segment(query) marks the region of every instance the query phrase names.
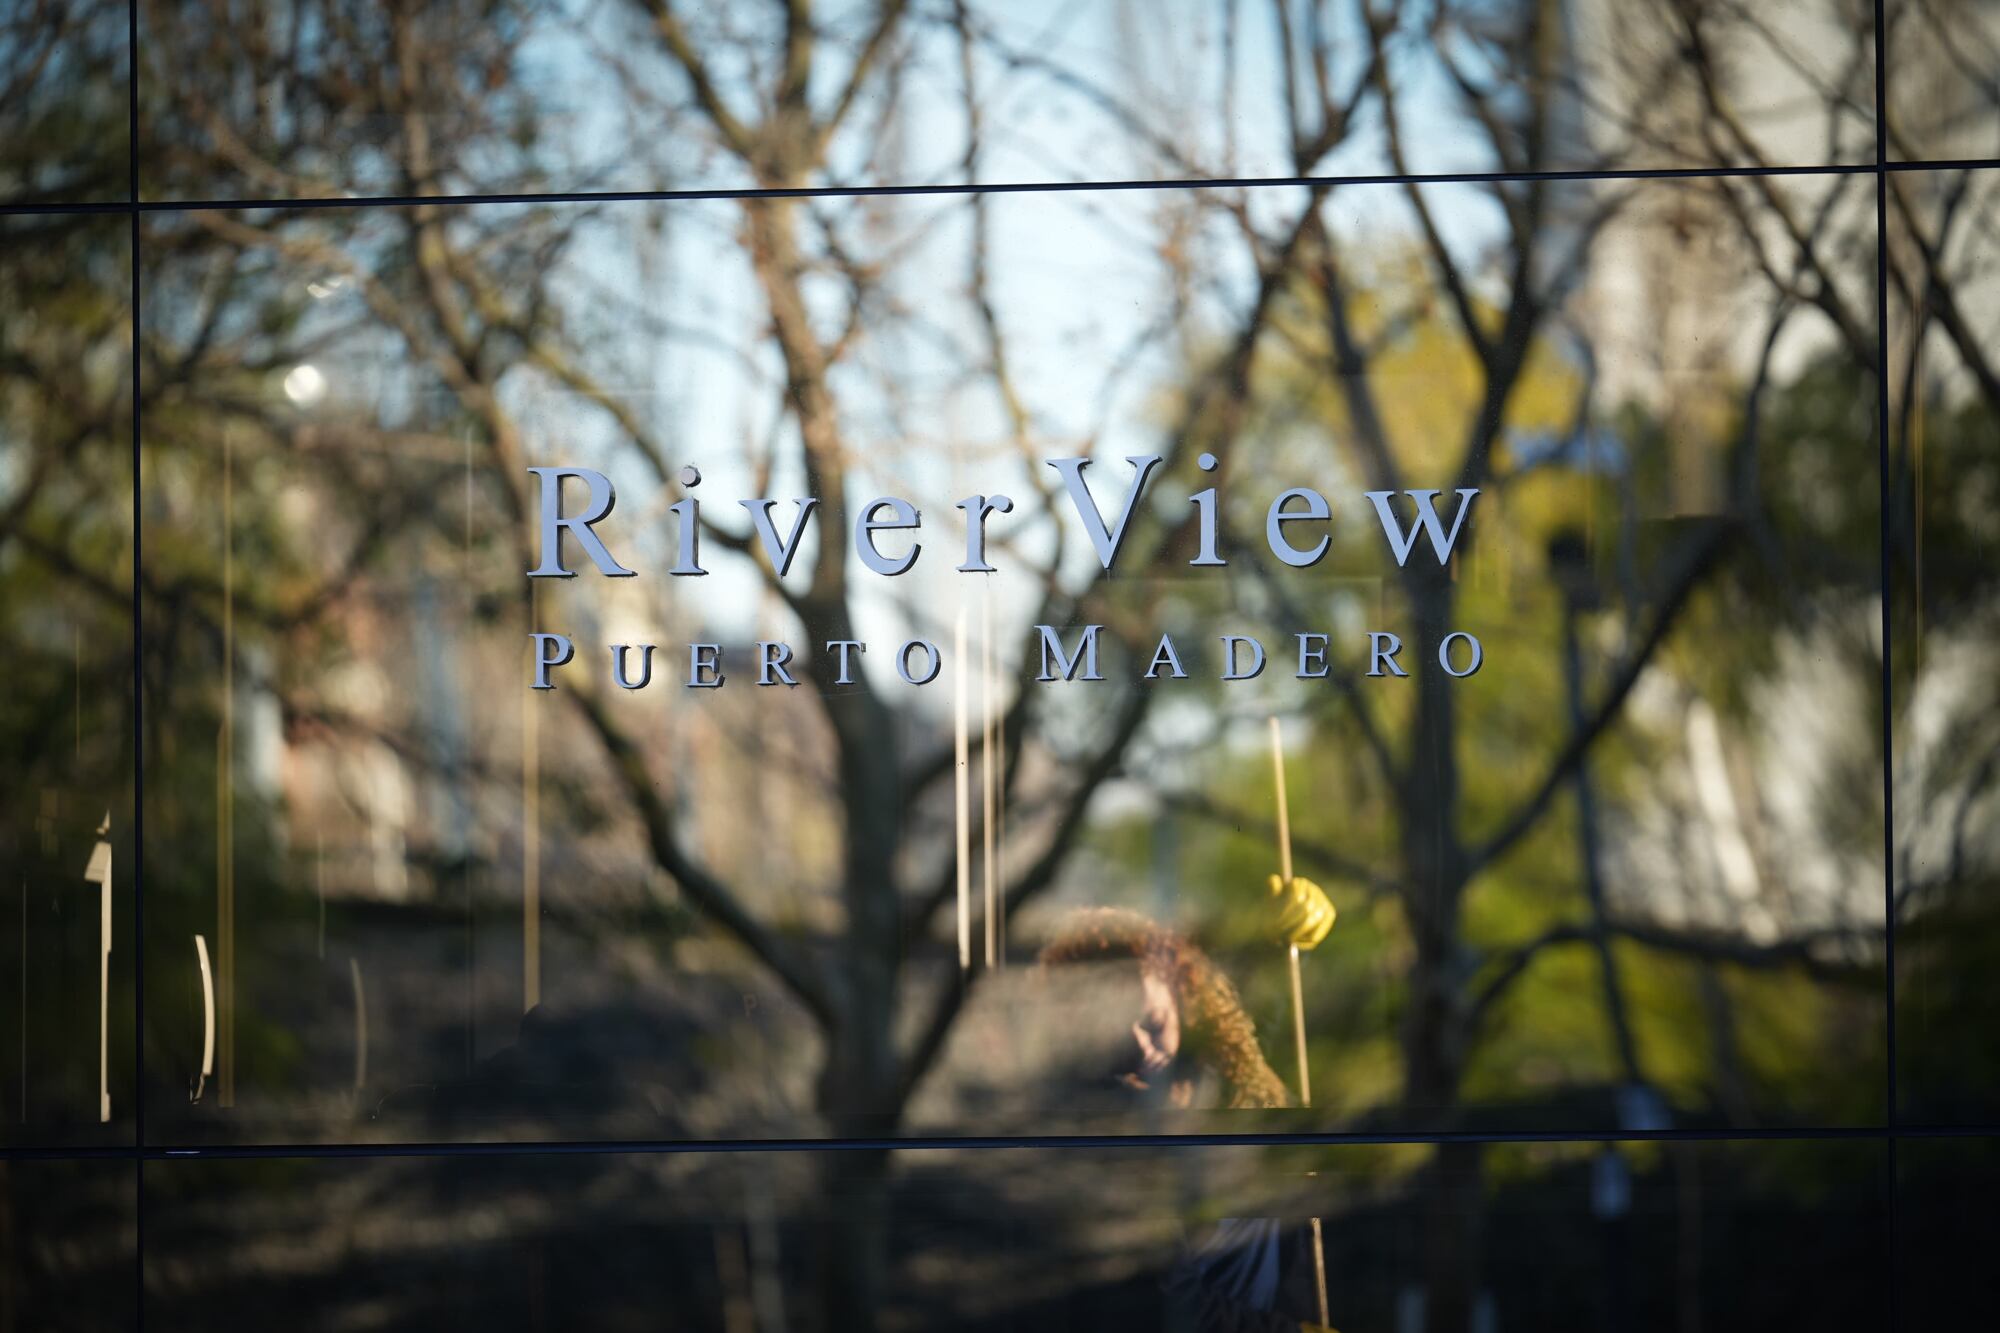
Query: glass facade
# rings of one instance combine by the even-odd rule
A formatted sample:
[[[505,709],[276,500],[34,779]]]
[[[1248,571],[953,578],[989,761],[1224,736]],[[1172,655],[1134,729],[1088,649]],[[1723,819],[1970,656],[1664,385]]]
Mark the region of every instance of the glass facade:
[[[2000,10],[1975,0],[926,3],[620,0],[33,0],[0,17],[0,772],[0,1329],[247,1326],[593,1328],[1715,1329],[1940,1327],[1991,1303],[2000,990],[1989,962],[1999,858]]]

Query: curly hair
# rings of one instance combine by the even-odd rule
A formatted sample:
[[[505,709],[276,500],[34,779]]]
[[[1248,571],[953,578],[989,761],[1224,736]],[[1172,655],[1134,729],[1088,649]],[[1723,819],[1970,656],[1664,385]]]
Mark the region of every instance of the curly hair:
[[[1145,975],[1161,980],[1174,996],[1180,1012],[1184,1040],[1192,1057],[1224,1081],[1227,1106],[1233,1109],[1288,1107],[1288,1091],[1268,1063],[1257,1041],[1253,1019],[1245,1012],[1235,987],[1200,948],[1181,934],[1126,909],[1089,908],[1075,911],[1038,956],[1043,966],[1111,958],[1133,958]]]

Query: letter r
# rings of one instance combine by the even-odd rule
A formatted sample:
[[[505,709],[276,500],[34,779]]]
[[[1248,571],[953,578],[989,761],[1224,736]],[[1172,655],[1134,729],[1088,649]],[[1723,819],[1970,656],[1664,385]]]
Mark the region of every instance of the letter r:
[[[573,572],[563,565],[561,539],[565,528],[576,537],[600,573],[612,577],[634,577],[635,571],[618,565],[591,526],[609,515],[615,504],[615,493],[609,478],[600,472],[587,468],[537,466],[526,469],[540,481],[539,526],[539,566],[527,572],[529,577],[573,577]],[[561,512],[562,479],[576,476],[588,483],[588,513],[566,518]]]

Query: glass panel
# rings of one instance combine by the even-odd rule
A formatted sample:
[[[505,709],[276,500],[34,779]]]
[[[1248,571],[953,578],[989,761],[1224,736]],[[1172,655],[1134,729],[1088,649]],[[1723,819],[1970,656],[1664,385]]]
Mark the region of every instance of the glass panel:
[[[1934,1139],[1902,1139],[1896,1146],[1896,1213],[1897,1309],[1899,1327],[1937,1327],[1962,1320],[1964,1311],[1990,1308],[2000,1296],[2000,1283],[1990,1259],[2000,1235],[1991,1203],[1996,1185],[2000,1185],[2000,1143],[1991,1138],[1954,1137]]]
[[[1994,687],[2000,640],[1995,623],[2000,536],[1989,498],[2000,477],[1993,440],[2000,413],[2000,327],[1991,313],[2000,171],[1897,172],[1888,176],[1891,262],[1889,346],[1892,440],[1891,550],[1894,566],[1898,1066],[1903,1114],[1917,1123],[1991,1123],[2000,1106],[2000,1071],[1983,1036],[2000,1017],[2000,988],[1992,966],[2000,953],[2000,821],[1993,778],[2000,759],[2000,722]]]
[[[1887,150],[1891,161],[1943,161],[1989,159],[2000,156],[2000,78],[2000,8],[1975,0],[1885,0],[1884,11],[1887,66]]]
[[[131,283],[128,222],[120,217],[48,215],[0,218],[0,652],[6,664],[0,712],[0,991],[0,1143],[15,1146],[133,1141],[135,1119],[133,1064],[134,725],[132,591]]]
[[[542,192],[1322,176],[1359,173],[1867,163],[1874,161],[1873,8],[1852,0],[1775,0],[1754,7],[1624,3],[1388,7],[1343,0],[1075,4],[986,0],[941,9],[856,3],[810,6],[463,0],[404,12],[307,0],[144,0],[142,86],[149,141],[142,189],[149,198],[205,200]]]
[[[514,1329],[578,1327],[1085,1329],[1528,1328],[1879,1330],[1886,1318],[1885,1148],[1879,1143],[1767,1142],[1082,1150],[1078,1149],[467,1157],[146,1163],[148,1328],[234,1326],[280,1294],[330,1327],[426,1328],[448,1321]],[[1318,1260],[1324,1262],[1327,1320],[1319,1317]]]
[[[138,1326],[139,1307],[138,1230],[139,1162],[132,1160],[16,1160],[0,1161],[0,1319],[17,1329],[127,1330]]]
[[[179,376],[146,418],[148,716],[164,730],[147,786],[149,1131],[165,1142],[999,1133],[1876,1123],[1884,1094],[1873,203],[1866,178],[1259,191],[151,214],[144,248],[148,355]],[[596,523],[541,549],[544,499]]]
[[[125,0],[36,0],[8,5],[0,14],[0,204],[42,205],[129,200],[131,185],[130,9]]]

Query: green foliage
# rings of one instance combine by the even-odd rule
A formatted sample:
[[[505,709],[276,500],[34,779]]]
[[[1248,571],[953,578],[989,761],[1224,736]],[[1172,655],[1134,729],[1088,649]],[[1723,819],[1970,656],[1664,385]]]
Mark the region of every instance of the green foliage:
[[[1399,771],[1385,777],[1347,699],[1332,687],[1304,690],[1308,728],[1286,755],[1300,872],[1322,880],[1341,911],[1339,925],[1305,967],[1317,1104],[1361,1120],[1403,1099],[1409,996],[1420,962],[1410,931],[1412,821],[1444,817],[1469,849],[1507,822],[1547,775],[1573,730],[1561,652],[1565,617],[1575,614],[1586,702],[1601,696],[1616,660],[1647,631],[1664,583],[1701,530],[1687,522],[1634,522],[1631,496],[1665,489],[1690,457],[1674,426],[1632,402],[1599,423],[1591,455],[1547,450],[1571,428],[1580,376],[1558,353],[1538,344],[1510,401],[1495,475],[1482,493],[1470,545],[1454,560],[1451,625],[1481,638],[1488,669],[1452,684],[1457,788],[1447,792],[1408,766],[1417,681],[1357,679],[1357,692]],[[1831,643],[1859,701],[1880,664],[1864,631],[1876,582],[1873,384],[1829,356],[1766,393],[1758,435],[1756,505],[1732,535],[1717,573],[1697,586],[1649,669],[1660,697],[1704,700],[1723,718],[1751,724],[1764,692],[1786,689],[1799,660],[1787,643]],[[1880,1114],[1879,972],[1860,967],[1845,981],[1756,958],[1755,940],[1726,929],[1746,945],[1732,962],[1658,941],[1613,945],[1641,1074],[1681,1115],[1695,1120]],[[1599,954],[1577,930],[1591,920],[1576,803],[1566,783],[1528,835],[1466,884],[1458,924],[1457,1003],[1470,1007],[1515,949],[1557,930],[1474,1025],[1461,1088],[1467,1106],[1496,1108],[1600,1096],[1627,1079],[1607,1010]],[[1290,1074],[1289,990],[1258,885],[1277,866],[1270,828],[1270,766],[1260,719],[1239,718],[1229,684],[1177,682],[1224,722],[1188,783],[1211,818],[1179,817],[1180,914],[1238,981],[1277,1067]],[[1351,481],[1366,474],[1351,406],[1356,386],[1322,379],[1324,298],[1314,290],[1293,301],[1263,371],[1237,473]],[[1482,373],[1441,307],[1395,333],[1373,366],[1384,430],[1407,485],[1442,485],[1478,404]],[[1413,635],[1408,602],[1374,528],[1334,525],[1334,550],[1319,570],[1284,572],[1285,604],[1238,596],[1232,613],[1254,615],[1281,672],[1297,615],[1349,604],[1365,627]],[[1605,844],[1653,804],[1682,739],[1672,721],[1627,705],[1587,752]],[[1836,731],[1831,772],[1809,776],[1833,846],[1880,844],[1879,748],[1864,717]],[[1720,469],[1744,421],[1739,403],[1713,399],[1681,407],[1713,423],[1708,467]],[[1356,328],[1413,302],[1396,284],[1428,281],[1410,264],[1380,289],[1352,296]],[[1142,820],[1106,836],[1105,847],[1137,870],[1150,858]],[[1261,509],[1246,503],[1230,515],[1250,560],[1261,545]],[[1551,562],[1565,544],[1581,553],[1583,593]],[[1360,651],[1336,641],[1335,670],[1358,676]],[[1174,588],[1191,624],[1215,609]],[[1634,912],[1631,892],[1611,884],[1615,911]]]

